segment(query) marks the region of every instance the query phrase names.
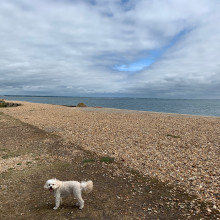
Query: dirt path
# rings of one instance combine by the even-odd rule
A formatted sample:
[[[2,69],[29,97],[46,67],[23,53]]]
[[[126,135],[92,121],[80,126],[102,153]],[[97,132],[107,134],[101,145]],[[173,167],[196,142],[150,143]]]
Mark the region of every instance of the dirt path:
[[[133,170],[123,166],[123,162],[117,163],[110,158],[103,158],[72,144],[68,145],[63,145],[64,141],[58,136],[53,135],[1,113],[0,114],[0,203],[0,219],[63,219],[216,219],[220,217],[216,210],[209,204],[200,203],[194,198],[183,192],[177,192],[168,184],[161,183],[156,179],[145,177]],[[54,201],[53,196],[43,188],[45,181],[53,176],[61,180],[86,180],[91,179],[94,183],[94,189],[92,193],[84,196],[85,202],[85,208],[81,211],[74,205],[75,203],[71,197],[64,200],[63,204],[59,210],[53,211]]]

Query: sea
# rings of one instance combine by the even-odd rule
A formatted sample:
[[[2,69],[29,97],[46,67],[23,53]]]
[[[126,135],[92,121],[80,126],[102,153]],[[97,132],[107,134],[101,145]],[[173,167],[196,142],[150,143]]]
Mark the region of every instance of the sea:
[[[41,103],[72,106],[76,106],[79,103],[83,102],[89,107],[96,107],[111,108],[144,111],[168,113],[184,114],[206,116],[215,116],[220,117],[220,99],[169,99],[147,98],[125,98],[111,97],[113,98],[105,97],[107,98],[101,97],[73,97],[51,96],[0,96],[0,99],[13,100],[24,101],[36,103]]]

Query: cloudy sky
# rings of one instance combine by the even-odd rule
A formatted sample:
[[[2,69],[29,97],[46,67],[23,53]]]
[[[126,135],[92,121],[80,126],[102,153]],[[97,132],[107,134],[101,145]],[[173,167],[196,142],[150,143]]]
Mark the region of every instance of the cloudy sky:
[[[220,98],[220,0],[214,0],[76,0],[0,0],[0,95],[6,94],[27,95],[55,95],[78,96],[115,96],[169,98]]]

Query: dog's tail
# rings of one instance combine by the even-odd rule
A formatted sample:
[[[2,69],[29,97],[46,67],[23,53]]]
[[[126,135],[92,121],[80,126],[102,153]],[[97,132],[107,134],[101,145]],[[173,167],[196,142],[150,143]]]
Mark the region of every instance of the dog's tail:
[[[81,186],[82,191],[86,193],[90,193],[93,189],[93,182],[90,180],[86,182],[84,181],[82,181],[80,186]]]

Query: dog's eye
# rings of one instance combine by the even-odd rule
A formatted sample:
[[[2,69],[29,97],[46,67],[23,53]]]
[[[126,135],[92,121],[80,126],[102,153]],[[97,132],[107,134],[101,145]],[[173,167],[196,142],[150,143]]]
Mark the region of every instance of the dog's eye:
[[[53,183],[52,185],[54,185]]]

